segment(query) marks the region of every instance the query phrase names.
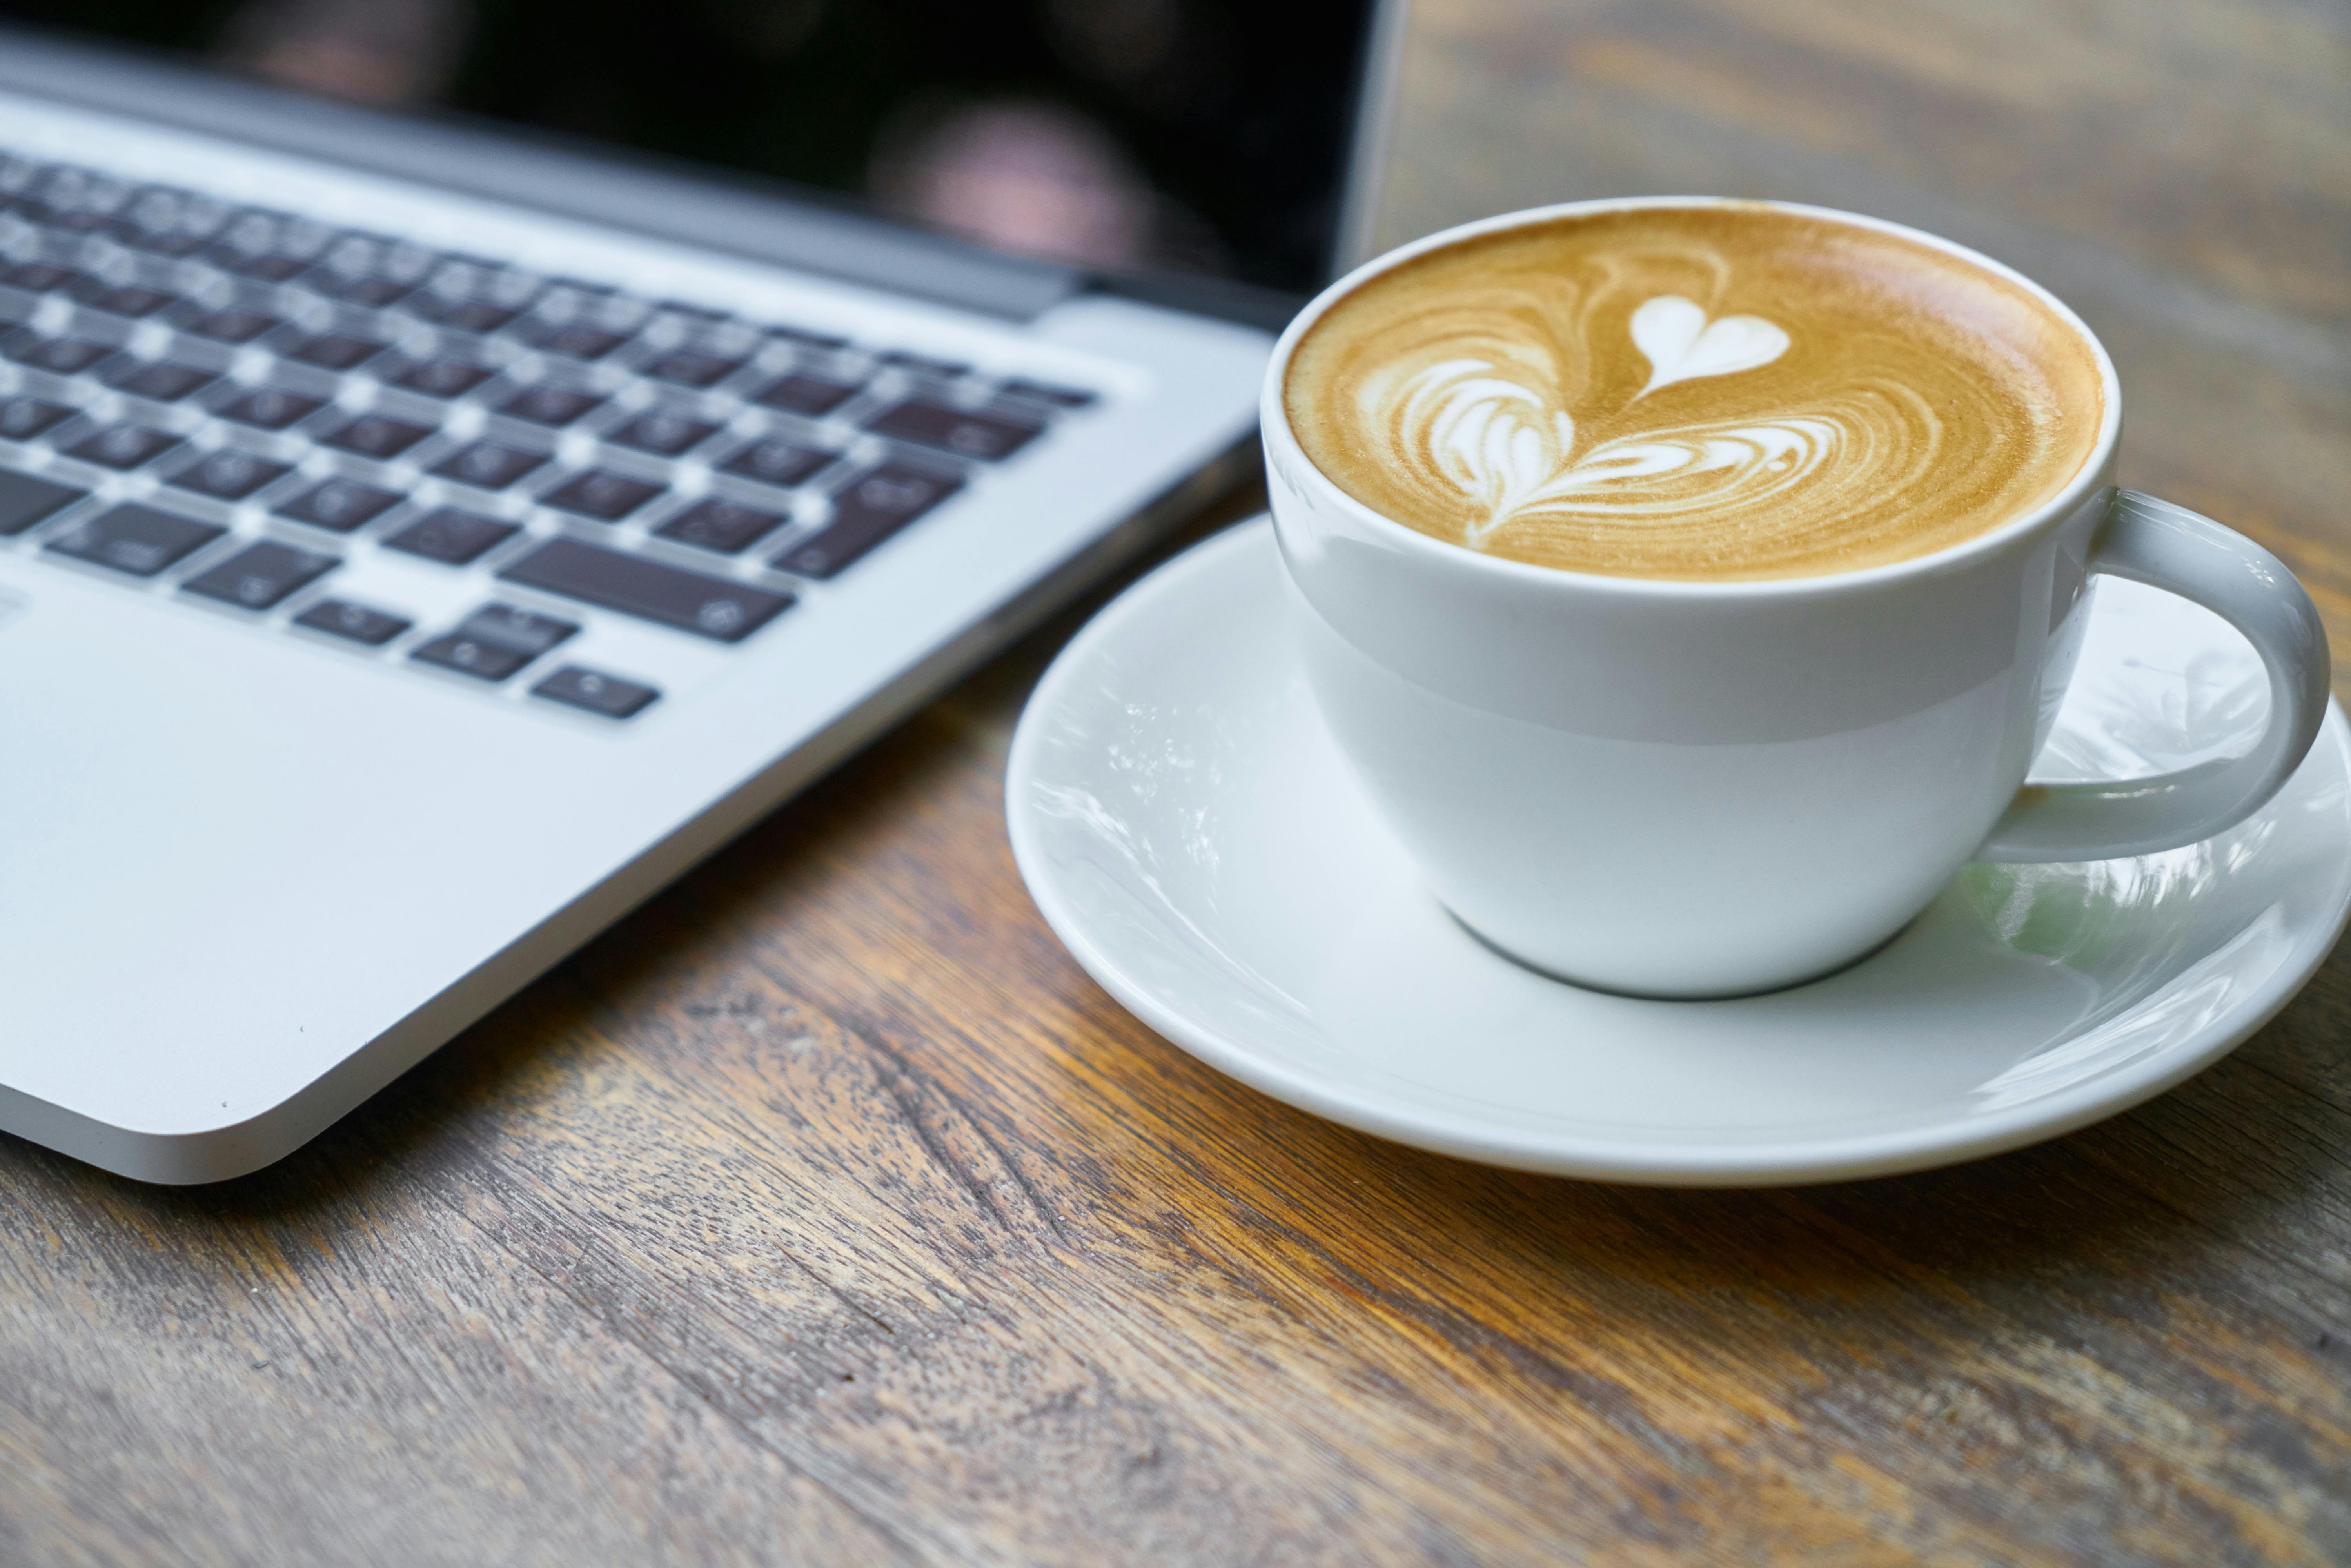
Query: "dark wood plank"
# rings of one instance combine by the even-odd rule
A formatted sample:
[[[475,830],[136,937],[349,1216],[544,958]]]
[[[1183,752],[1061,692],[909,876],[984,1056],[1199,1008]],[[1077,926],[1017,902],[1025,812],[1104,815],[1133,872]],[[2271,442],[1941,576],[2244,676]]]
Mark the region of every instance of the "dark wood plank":
[[[1403,1150],[1298,1113],[1208,1071],[1124,1014],[1061,951],[1027,901],[1002,839],[1000,771],[1018,706],[1082,607],[973,678],[279,1167],[215,1189],[147,1189],[0,1139],[0,1563],[2327,1563],[2351,1553],[2351,954],[2226,1063],[2145,1108],[2050,1145],[1942,1173],[1789,1192],[1684,1193],[1542,1180]],[[2115,350],[2134,399],[2128,476],[2279,544],[2351,625],[2348,421],[2351,79],[2340,13],[2315,4],[2027,6],[2015,0],[1421,0],[1390,221],[1395,235],[1533,200],[1661,188],[1792,195],[1904,217],[2008,256],[2078,301]]]

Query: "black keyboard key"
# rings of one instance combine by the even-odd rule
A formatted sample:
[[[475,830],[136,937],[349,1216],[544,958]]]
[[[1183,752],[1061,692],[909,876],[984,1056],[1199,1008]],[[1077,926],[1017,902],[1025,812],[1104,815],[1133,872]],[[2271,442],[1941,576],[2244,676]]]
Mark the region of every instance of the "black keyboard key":
[[[966,457],[994,461],[1012,455],[1042,432],[1042,423],[1002,412],[983,412],[966,409],[927,399],[911,398],[893,404],[867,419],[865,428],[880,435],[925,444]]]
[[[331,371],[349,371],[381,352],[388,345],[381,341],[349,334],[329,333],[308,338],[285,350],[285,357]]]
[[[152,188],[135,193],[119,212],[113,232],[128,246],[171,256],[186,256],[203,248],[229,216],[229,208],[218,202],[168,188]]]
[[[133,470],[183,444],[183,438],[176,434],[140,425],[125,423],[115,425],[89,436],[66,449],[68,455],[87,462],[122,471]]]
[[[879,355],[879,362],[895,368],[935,378],[954,379],[970,369],[969,364],[904,351],[891,351]]]
[[[225,269],[259,281],[275,283],[287,280],[307,270],[311,263],[299,256],[274,252],[252,254],[220,252],[215,255],[216,264]]]
[[[479,441],[464,447],[435,466],[431,472],[482,489],[502,489],[544,465],[549,457],[546,453],[513,448],[491,441]]]
[[[396,385],[436,398],[453,398],[463,395],[496,373],[493,370],[466,360],[444,357],[409,363],[388,378]]]
[[[137,365],[116,376],[113,382],[120,390],[153,401],[164,402],[177,402],[217,380],[215,372],[170,361],[155,361]]]
[[[277,508],[277,515],[337,532],[350,532],[362,526],[401,501],[401,494],[345,478],[329,478]]]
[[[664,491],[664,486],[600,469],[592,469],[573,476],[539,497],[542,504],[606,522],[619,521]]]
[[[570,539],[557,539],[542,545],[499,573],[507,580],[728,643],[739,642],[791,604],[791,596],[664,566],[646,559]]]
[[[823,416],[850,399],[862,388],[857,384],[801,372],[788,375],[755,392],[754,402],[811,418]]]
[[[500,405],[501,413],[558,429],[571,423],[606,401],[600,394],[553,385],[542,384],[527,387]]]
[[[323,226],[285,214],[246,210],[228,220],[210,255],[214,264],[227,270],[266,282],[282,282],[309,269],[332,236]]]
[[[519,309],[494,304],[486,300],[475,299],[460,302],[437,311],[433,318],[444,327],[471,333],[485,334],[494,332],[509,324],[521,314]]]
[[[768,336],[799,346],[820,350],[835,350],[848,347],[850,340],[841,336],[812,331],[790,326],[770,325],[766,329]]]
[[[168,484],[229,502],[242,500],[292,471],[289,464],[270,461],[234,448],[222,448],[204,455],[171,476]]]
[[[171,292],[138,285],[110,285],[96,279],[82,279],[72,291],[82,305],[103,312],[132,319],[143,319],[178,302],[180,296]]]
[[[10,357],[21,363],[60,375],[78,374],[116,352],[113,345],[81,339],[36,339],[11,350]]]
[[[821,579],[833,575],[959,490],[963,479],[887,462],[855,479],[835,495],[833,520],[817,534],[783,552],[771,564],[797,574]]]
[[[411,628],[412,621],[348,601],[329,599],[320,601],[294,619],[293,624],[373,647],[384,644]]]
[[[699,388],[709,388],[739,370],[746,361],[742,359],[719,356],[691,350],[677,350],[664,355],[644,367],[644,373],[680,384]]]
[[[779,439],[768,439],[752,442],[732,455],[723,465],[726,471],[782,487],[802,483],[831,463],[838,454]]]
[[[500,602],[493,602],[477,611],[455,630],[457,635],[494,643],[533,657],[574,636],[580,629],[577,623]]]
[[[498,643],[450,633],[418,645],[409,656],[416,661],[457,672],[491,683],[502,682],[529,664],[534,655]]]
[[[123,504],[66,530],[44,547],[50,552],[99,564],[131,575],[150,578],[225,535],[227,529],[143,506]]]
[[[676,456],[699,444],[720,428],[716,423],[659,411],[646,413],[611,432],[606,438],[618,443],[666,456]]]
[[[302,549],[273,541],[255,544],[181,584],[183,591],[228,602],[252,611],[266,610],[336,569],[341,561],[333,555]]]
[[[50,263],[35,261],[18,264],[0,268],[0,282],[26,292],[40,293],[58,290],[80,280],[81,275],[73,268]]]
[[[29,441],[73,416],[76,411],[72,408],[27,396],[15,396],[0,402],[0,436],[14,441]]]
[[[701,501],[654,530],[659,537],[726,554],[737,554],[782,524],[783,514],[766,511],[714,496]]]
[[[660,694],[655,688],[575,665],[565,665],[532,687],[532,695],[611,718],[630,718],[657,700]]]
[[[452,566],[465,566],[521,531],[517,525],[456,508],[442,507],[396,531],[383,540],[388,547]]]
[[[999,390],[1004,393],[1066,408],[1086,407],[1098,400],[1098,395],[1092,391],[1023,378],[1018,378],[1003,383]]]
[[[30,476],[0,469],[0,537],[18,536],[87,496],[86,490]]]
[[[629,340],[633,333],[611,330],[579,323],[569,323],[552,329],[538,340],[538,346],[550,352],[579,361],[590,362],[601,360]]]
[[[333,290],[334,296],[355,305],[379,308],[392,305],[413,293],[414,285],[386,277],[372,276],[349,279],[339,283]]]
[[[223,418],[266,430],[283,430],[306,418],[325,405],[322,400],[281,389],[265,387],[242,394],[216,407],[214,412]]]
[[[319,438],[322,444],[380,460],[391,460],[435,433],[432,428],[378,414],[366,414]]]
[[[264,313],[235,308],[207,311],[185,323],[183,329],[195,335],[235,345],[247,343],[283,324],[279,318]]]

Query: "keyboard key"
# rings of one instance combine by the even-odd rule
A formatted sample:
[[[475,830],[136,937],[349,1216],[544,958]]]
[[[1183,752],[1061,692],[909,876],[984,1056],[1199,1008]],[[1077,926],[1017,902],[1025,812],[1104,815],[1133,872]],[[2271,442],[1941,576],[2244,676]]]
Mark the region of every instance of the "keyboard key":
[[[485,366],[461,359],[444,357],[409,363],[388,378],[396,385],[436,398],[454,398],[462,395],[496,373]]]
[[[183,443],[182,435],[149,427],[126,423],[118,424],[87,437],[67,449],[68,454],[81,460],[121,471],[135,469]]]
[[[998,390],[1004,393],[1067,408],[1084,407],[1097,401],[1098,394],[1091,391],[1022,378],[1018,378],[1003,383]]]
[[[172,486],[228,501],[241,500],[292,471],[290,465],[268,460],[232,448],[223,448],[207,453],[172,475],[168,481]]]
[[[0,436],[16,441],[29,441],[72,416],[76,411],[68,407],[26,396],[17,396],[0,401]]]
[[[877,357],[882,364],[929,377],[952,380],[971,369],[967,363],[904,351],[889,351]]]
[[[519,309],[499,306],[482,300],[469,300],[452,305],[435,313],[434,319],[444,327],[476,334],[489,334],[509,324],[521,314]]]
[[[392,459],[435,433],[431,428],[377,414],[366,414],[319,439],[322,444],[380,460]]]
[[[154,402],[175,402],[217,380],[215,372],[170,361],[155,361],[137,365],[116,376],[113,383],[121,390]]]
[[[0,470],[0,537],[18,536],[89,495],[85,490],[32,476]]]
[[[861,391],[860,385],[805,373],[794,373],[782,378],[754,393],[754,402],[814,419],[828,413]]]
[[[719,428],[717,424],[664,412],[649,412],[606,434],[609,440],[666,456],[676,456],[701,444]]]
[[[1010,455],[1042,432],[1042,423],[1007,413],[974,411],[916,397],[897,402],[865,420],[865,429],[884,436],[922,443],[967,457],[993,461]]]
[[[222,418],[267,430],[283,430],[306,418],[325,405],[322,400],[281,389],[266,387],[254,390],[220,405],[213,411]]]
[[[140,505],[122,505],[69,528],[44,546],[47,551],[99,564],[132,576],[152,577],[227,533],[225,528]]]
[[[294,216],[256,211],[239,212],[226,223],[210,256],[222,268],[266,282],[282,282],[308,270],[332,235],[324,226]]]
[[[484,489],[502,489],[545,464],[549,454],[518,449],[486,440],[466,445],[435,466],[431,472]]]
[[[285,357],[331,371],[349,371],[381,352],[389,345],[378,340],[351,335],[330,333],[307,339],[285,350]]]
[[[277,508],[277,515],[337,532],[350,532],[358,528],[401,501],[401,494],[344,478],[331,478]]]
[[[142,319],[179,301],[180,296],[167,291],[137,285],[110,285],[87,277],[74,286],[73,293],[81,304],[93,309],[127,318]]]
[[[830,464],[838,454],[778,439],[753,441],[731,455],[724,465],[725,471],[780,486],[799,485]]]
[[[501,413],[552,427],[567,426],[606,401],[602,395],[549,384],[528,386],[500,405]]]
[[[40,293],[59,290],[80,279],[81,275],[73,268],[46,262],[28,262],[0,268],[0,282],[26,292]]]
[[[670,382],[698,388],[712,386],[739,370],[746,361],[738,358],[728,358],[691,350],[678,350],[663,356],[644,368],[644,373]]]
[[[737,554],[783,523],[783,514],[765,511],[717,497],[704,499],[654,530],[659,537],[726,554]]]
[[[633,336],[632,332],[610,330],[580,323],[569,323],[552,329],[538,340],[538,346],[549,352],[580,361],[591,362],[604,358]]]
[[[454,566],[465,566],[521,531],[517,525],[455,508],[443,507],[404,527],[383,540],[387,547]]]
[[[502,682],[528,664],[535,655],[479,639],[452,634],[436,638],[416,647],[409,655],[413,660],[462,673],[492,683]]]
[[[267,610],[341,565],[334,555],[301,549],[271,540],[255,544],[183,583],[183,591],[225,601],[251,610]]]
[[[412,621],[347,601],[329,599],[319,602],[295,618],[293,624],[371,646],[381,646],[412,628]]]
[[[778,555],[771,564],[797,574],[821,579],[831,577],[959,490],[963,479],[887,462],[858,477],[835,495],[833,520],[817,534]]]
[[[664,486],[604,470],[591,469],[574,476],[538,497],[543,504],[605,522],[618,521],[663,492]]]
[[[531,656],[543,653],[575,635],[580,629],[577,623],[500,602],[493,602],[474,612],[456,631],[458,635],[495,643]]]
[[[660,694],[655,688],[575,665],[566,665],[532,687],[532,695],[611,718],[630,718],[656,700]]]
[[[333,291],[334,297],[361,307],[383,308],[393,304],[413,293],[415,286],[385,277],[375,276],[354,278],[340,283]]]
[[[60,375],[78,374],[117,351],[113,345],[83,340],[67,338],[34,340],[11,350],[10,357],[21,363]]]
[[[791,604],[791,596],[684,570],[576,540],[558,539],[544,544],[498,573],[507,580],[728,643],[739,642]]]
[[[820,350],[835,350],[848,347],[850,341],[847,338],[782,325],[770,325],[765,329],[768,336],[780,340]]]
[[[279,318],[259,312],[230,308],[206,312],[185,323],[183,329],[195,335],[235,345],[247,343],[283,324]]]

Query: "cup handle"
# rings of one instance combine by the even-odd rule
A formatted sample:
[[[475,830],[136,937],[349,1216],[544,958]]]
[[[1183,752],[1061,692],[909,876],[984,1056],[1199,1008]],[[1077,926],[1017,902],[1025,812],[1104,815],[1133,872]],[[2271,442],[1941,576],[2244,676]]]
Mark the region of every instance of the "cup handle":
[[[2257,651],[2268,673],[2271,700],[2266,731],[2249,754],[2146,779],[2025,786],[1974,858],[2010,862],[2086,861],[2150,853],[2200,841],[2233,826],[2264,805],[2286,781],[2314,742],[2329,697],[2330,657],[2325,631],[2307,593],[2283,562],[2253,541],[2194,512],[2136,492],[2118,489],[2087,561],[2088,571],[2147,583],[2208,608],[2233,625]]]

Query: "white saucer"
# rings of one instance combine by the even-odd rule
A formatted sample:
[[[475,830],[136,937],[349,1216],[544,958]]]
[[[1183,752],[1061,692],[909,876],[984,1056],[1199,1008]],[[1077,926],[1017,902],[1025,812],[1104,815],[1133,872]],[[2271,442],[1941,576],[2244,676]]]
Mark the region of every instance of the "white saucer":
[[[1017,862],[1050,926],[1096,979],[1152,1027],[1209,1064],[1296,1106],[1386,1137],[1478,1161],[1577,1176],[1677,1185],[1774,1184],[1889,1174],[1986,1155],[2069,1131],[2150,1097],[2212,1063],[2278,1011],[2333,947],[2351,904],[2351,728],[2335,706],[2301,772],[2265,810],[2217,841],[2149,857],[2062,866],[1967,865],[1922,917],[1871,958],[1828,978],[1781,993],[1729,1001],[1663,1003],[1585,991],[1525,970],[1479,944],[1429,896],[1329,739],[1290,649],[1270,525],[1260,519],[1213,538],[1155,571],[1105,609],[1058,657],[1023,714],[1009,758],[1007,813]],[[2187,735],[2233,734],[2241,749],[2262,723],[2267,692],[2252,653],[2218,618],[2162,593],[2108,580],[2041,777],[2158,772],[2231,748],[2185,749]]]

